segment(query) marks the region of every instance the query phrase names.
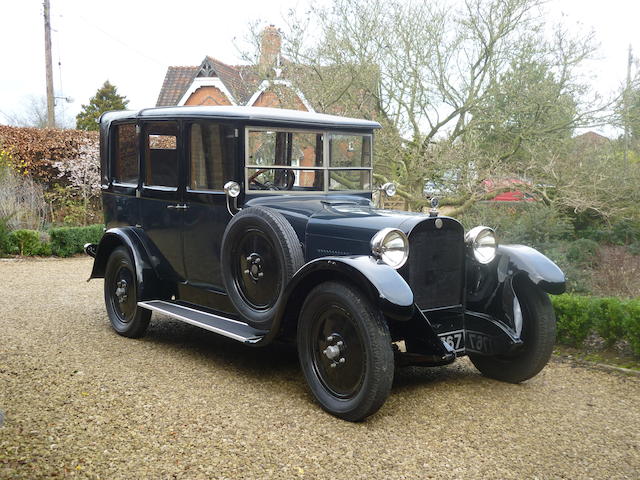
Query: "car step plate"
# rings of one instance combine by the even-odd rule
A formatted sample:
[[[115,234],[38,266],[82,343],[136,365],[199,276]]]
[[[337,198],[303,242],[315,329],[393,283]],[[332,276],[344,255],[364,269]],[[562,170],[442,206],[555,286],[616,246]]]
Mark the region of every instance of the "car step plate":
[[[139,306],[154,311],[159,312],[186,323],[208,330],[244,343],[254,344],[260,341],[268,332],[263,330],[257,330],[245,323],[218,315],[198,310],[175,303],[159,300],[137,302]]]

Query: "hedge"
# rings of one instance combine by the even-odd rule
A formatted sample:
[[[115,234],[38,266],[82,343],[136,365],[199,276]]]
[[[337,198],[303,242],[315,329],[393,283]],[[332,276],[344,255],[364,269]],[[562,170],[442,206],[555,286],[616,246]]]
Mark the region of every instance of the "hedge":
[[[67,257],[83,251],[84,244],[89,243],[99,243],[104,231],[103,225],[97,224],[84,227],[68,227],[52,228],[49,232],[51,244],[51,251],[54,256]]]
[[[604,339],[608,346],[613,346],[619,339],[628,341],[634,353],[640,357],[640,299],[626,300],[615,298],[600,298],[566,294],[558,296],[552,296],[551,300],[555,310],[557,319],[558,339],[559,343],[581,348],[584,341],[590,333],[594,332]]]
[[[11,246],[10,237],[10,232],[8,224],[9,217],[0,217],[0,257],[4,254],[9,252]]]
[[[37,255],[51,255],[51,248],[46,233],[33,230],[23,229],[18,229],[20,230],[11,231],[8,236],[8,249],[9,253],[16,253],[20,255],[32,256]]]
[[[99,243],[104,231],[102,223],[83,227],[69,227],[53,228],[47,232],[23,229],[9,232],[0,228],[0,255],[4,253],[15,254],[26,256],[45,255],[54,255],[62,257],[67,257],[83,251],[84,243]],[[4,226],[0,221],[0,227]]]

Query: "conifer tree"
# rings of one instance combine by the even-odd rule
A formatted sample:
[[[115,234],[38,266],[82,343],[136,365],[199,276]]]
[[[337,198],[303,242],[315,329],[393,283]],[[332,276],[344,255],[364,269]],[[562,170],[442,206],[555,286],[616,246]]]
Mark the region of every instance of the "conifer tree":
[[[125,96],[117,94],[117,88],[107,80],[91,99],[87,105],[82,104],[82,109],[76,118],[76,128],[82,130],[98,130],[98,125],[97,121],[102,113],[112,110],[124,110],[129,102]]]

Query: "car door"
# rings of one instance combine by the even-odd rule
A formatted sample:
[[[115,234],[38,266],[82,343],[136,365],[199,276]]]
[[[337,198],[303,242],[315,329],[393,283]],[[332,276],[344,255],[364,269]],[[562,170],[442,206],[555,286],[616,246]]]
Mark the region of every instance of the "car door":
[[[185,123],[186,180],[185,201],[188,208],[184,213],[183,241],[184,262],[189,285],[207,290],[224,291],[220,267],[220,251],[223,234],[231,216],[228,210],[223,185],[230,180],[236,180],[235,161],[237,151],[238,129],[232,124],[208,120],[196,120]]]
[[[185,271],[182,252],[182,228],[186,206],[183,202],[184,190],[182,160],[179,147],[181,145],[178,121],[146,121],[141,124],[140,150],[142,155],[143,179],[141,191],[140,212],[141,223],[145,233],[157,250],[157,254],[161,255],[172,270],[169,274],[177,281],[184,279]]]

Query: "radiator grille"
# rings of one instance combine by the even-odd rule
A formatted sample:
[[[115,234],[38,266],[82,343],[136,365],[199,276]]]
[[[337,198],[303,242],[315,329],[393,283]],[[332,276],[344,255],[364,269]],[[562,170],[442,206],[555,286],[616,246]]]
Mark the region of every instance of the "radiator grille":
[[[430,219],[415,227],[409,236],[410,252],[408,262],[400,271],[413,290],[415,302],[422,310],[462,304],[464,273],[464,231],[459,223],[451,219],[445,219],[441,229],[436,229],[434,221]]]

